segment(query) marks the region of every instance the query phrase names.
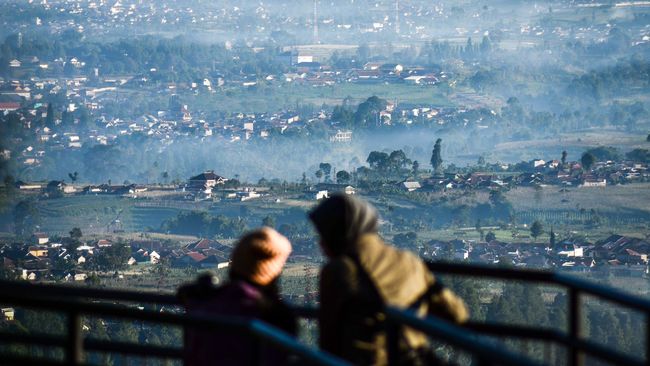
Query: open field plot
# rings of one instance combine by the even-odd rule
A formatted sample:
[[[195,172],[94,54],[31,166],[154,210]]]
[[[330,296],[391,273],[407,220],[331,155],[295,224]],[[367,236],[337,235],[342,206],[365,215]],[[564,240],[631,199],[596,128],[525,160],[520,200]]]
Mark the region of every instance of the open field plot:
[[[135,231],[152,231],[145,229],[149,228],[153,230],[158,229],[165,220],[173,218],[181,211],[175,208],[163,207],[131,207],[130,212],[130,221],[126,224]]]
[[[146,231],[159,228],[163,221],[177,215],[180,209],[172,207],[141,207],[138,201],[126,197],[105,195],[99,196],[72,196],[55,199],[36,201],[41,220],[40,226],[41,230],[51,233],[67,234],[73,227],[80,227],[84,233],[107,233],[115,231],[134,232]]]
[[[565,133],[552,138],[544,138],[505,142],[497,144],[492,151],[487,153],[489,161],[526,161],[538,158],[547,158],[554,157],[558,160],[563,150],[568,151],[568,160],[579,160],[582,153],[588,149],[597,146],[612,146],[620,149],[623,153],[636,148],[647,148],[647,143],[644,136],[611,129],[600,129],[598,130],[588,130],[572,133]]]
[[[418,232],[418,239],[423,242],[434,240],[448,241],[457,239],[466,240],[472,240],[477,242],[481,241],[480,233],[474,228],[462,228],[458,229],[446,229]],[[492,227],[483,227],[484,234],[491,232],[495,234],[496,240],[504,242],[511,242],[516,239],[519,242],[533,242],[526,227],[520,226],[515,230],[503,230]],[[538,243],[544,243],[548,242],[548,233],[545,233],[538,237],[534,242]],[[517,233],[519,235],[513,238],[513,232]]]
[[[199,202],[162,200],[158,199],[148,200],[136,200],[124,197],[103,195],[105,196],[69,196],[57,199],[36,201],[41,218],[40,230],[54,234],[67,234],[73,227],[80,227],[85,234],[105,234],[117,232],[129,233],[152,232],[159,230],[163,222],[176,216],[182,211],[194,210],[205,211],[214,216],[220,215],[244,218],[250,228],[260,226],[264,217],[271,216],[278,226],[284,223],[306,223],[306,211],[314,205],[315,201],[290,200],[277,202],[265,200],[258,200],[244,203],[236,201],[213,202],[209,201]],[[8,215],[7,220],[11,219]]]
[[[55,199],[38,201],[37,206],[40,213],[41,221],[41,230],[53,233],[59,233],[63,234],[67,233],[74,227],[79,227],[85,232],[105,232],[110,230],[110,226],[116,219],[121,221],[128,216],[128,212],[131,202],[120,197],[100,196],[74,196]]]
[[[648,145],[643,136],[639,135],[617,130],[597,129],[599,130],[590,130],[572,133],[566,133],[559,135],[555,138],[532,140],[526,140],[501,143],[495,146],[496,151],[529,148],[572,146],[586,148],[602,145],[618,147],[619,146],[629,149]]]
[[[557,233],[561,229],[582,232],[594,239],[602,239],[613,232],[623,235],[644,236],[649,233],[650,215],[650,184],[631,184],[629,185],[611,186],[603,188],[573,188],[565,189],[549,186],[537,189],[521,187],[510,191],[506,195],[515,209],[517,221],[521,223],[529,223],[535,220],[539,220],[545,223],[547,229],[554,225]]]
[[[318,278],[320,271],[320,263],[305,261],[287,263],[280,279],[281,292],[284,297],[290,302],[298,304],[308,303],[312,303],[317,300],[318,282]]]
[[[564,188],[556,186],[544,186],[539,188],[525,187],[518,187],[507,192],[506,196],[516,211],[543,210],[581,211],[582,209],[589,210],[593,209],[599,212],[621,214],[636,213],[644,217],[650,213],[650,184],[641,183],[637,184],[620,185],[596,188],[582,187]]]
[[[441,107],[447,107],[453,105],[444,94],[444,90],[437,86],[427,87],[402,84],[360,84],[344,83],[323,87],[317,87],[286,84],[270,85],[259,85],[255,87],[245,88],[238,87],[228,88],[223,92],[218,92],[212,95],[203,95],[192,98],[191,103],[200,109],[209,110],[215,109],[232,112],[260,112],[273,111],[281,109],[295,109],[298,104],[312,104],[319,107],[323,104],[334,105],[340,105],[346,97],[352,97],[351,102],[354,105],[362,102],[369,97],[375,95],[390,101],[428,104]]]

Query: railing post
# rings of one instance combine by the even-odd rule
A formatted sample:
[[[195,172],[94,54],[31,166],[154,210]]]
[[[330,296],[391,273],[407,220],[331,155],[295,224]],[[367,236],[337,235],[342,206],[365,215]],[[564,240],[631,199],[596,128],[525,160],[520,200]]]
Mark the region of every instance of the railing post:
[[[263,358],[261,357],[262,349],[262,341],[254,335],[250,333],[251,339],[252,337],[253,346],[251,350],[251,366],[257,366],[262,365],[263,361]]]
[[[646,335],[645,333],[646,341],[646,355],[645,353],[646,361],[646,365],[650,365],[650,313],[646,313],[645,315],[646,325]]]
[[[81,365],[83,358],[83,341],[81,331],[81,317],[79,313],[75,311],[68,312],[68,335],[66,349],[66,360],[68,365]]]
[[[390,319],[386,319],[385,323],[386,325],[386,344],[388,356],[388,365],[400,365],[400,352],[399,348],[400,330],[400,325],[396,322]]]
[[[569,334],[572,341],[578,341],[580,338],[581,315],[579,290],[573,287],[569,289]],[[568,359],[568,364],[572,366],[582,366],[584,362],[584,358],[579,349],[574,344],[568,352],[569,361]]]

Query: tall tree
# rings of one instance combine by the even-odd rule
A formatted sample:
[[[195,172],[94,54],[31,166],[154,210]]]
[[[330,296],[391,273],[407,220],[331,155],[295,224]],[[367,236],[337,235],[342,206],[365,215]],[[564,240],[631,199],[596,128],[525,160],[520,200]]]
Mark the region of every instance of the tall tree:
[[[331,164],[327,163],[320,163],[319,166],[320,169],[323,173],[325,177],[326,181],[330,181],[330,177],[332,169],[332,168]]]
[[[77,248],[82,244],[81,240],[80,240],[83,235],[81,229],[77,227],[75,227],[69,232],[70,240],[68,240],[66,244],[66,248],[69,252],[74,254],[75,253]]]
[[[543,224],[539,221],[537,220],[533,222],[532,226],[531,224],[530,232],[532,237],[536,240],[543,232]]]
[[[13,214],[14,214],[14,230],[17,236],[23,236],[31,233],[32,230],[37,226],[40,221],[40,215],[38,210],[33,202],[28,200],[21,201],[15,206]]]
[[[441,145],[442,141],[439,137],[435,143],[432,153],[431,159],[430,161],[434,171],[434,173],[438,173],[443,161],[441,155]]]
[[[551,228],[549,241],[551,248],[554,248],[556,243],[556,234],[554,232],[553,228]]]
[[[417,179],[419,171],[419,163],[416,159],[412,164],[412,174],[415,180],[416,179]]]
[[[492,47],[491,44],[490,40],[488,36],[484,36],[481,42],[480,46],[480,50],[483,55],[484,55],[490,52]]]
[[[372,151],[369,155],[366,161],[372,169],[383,170],[387,167],[388,163],[389,156],[387,153],[375,151]]]
[[[48,103],[47,108],[47,112],[45,123],[46,127],[50,128],[50,129],[54,128],[54,113],[52,103]]]
[[[411,160],[407,158],[406,154],[401,150],[394,150],[389,156],[388,161],[389,169],[398,172],[402,168],[406,166],[411,163]]]
[[[81,229],[77,227],[74,227],[69,233],[70,238],[74,239],[75,240],[80,240],[83,235]]]
[[[337,183],[341,184],[345,184],[350,182],[351,176],[348,172],[344,170],[341,170],[337,172],[336,177]]]
[[[581,158],[581,162],[583,167],[586,171],[590,171],[591,168],[596,161],[596,157],[591,153],[587,152],[583,154]]]
[[[388,103],[387,101],[376,96],[372,96],[362,103],[358,105],[357,110],[355,113],[355,121],[357,126],[366,127],[370,127],[377,126],[379,122],[379,113],[386,108]]]

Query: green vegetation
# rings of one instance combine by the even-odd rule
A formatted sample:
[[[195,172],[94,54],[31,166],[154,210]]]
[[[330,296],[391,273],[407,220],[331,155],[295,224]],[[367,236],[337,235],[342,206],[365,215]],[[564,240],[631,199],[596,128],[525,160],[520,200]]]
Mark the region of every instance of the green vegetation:
[[[176,217],[165,221],[161,226],[161,231],[175,234],[188,235],[194,235],[206,237],[238,237],[246,230],[247,226],[245,220],[241,218],[229,218],[223,215],[213,216],[206,212],[202,211],[184,211],[179,213]]]
[[[401,84],[384,84],[368,85],[348,83],[335,84],[331,86],[317,87],[287,83],[268,83],[260,81],[257,86],[245,88],[238,86],[228,86],[214,94],[187,95],[182,98],[188,104],[200,110],[209,110],[215,108],[228,112],[258,113],[283,109],[294,109],[298,106],[303,106],[307,108],[318,108],[324,105],[332,107],[347,103],[349,107],[338,107],[338,113],[334,113],[333,119],[337,121],[355,121],[355,110],[353,106],[364,101],[368,95],[375,95],[379,98],[386,100],[401,100],[440,107],[450,107],[456,104],[447,98],[444,88],[439,86],[427,87],[417,87]]]
[[[439,137],[435,142],[430,161],[434,172],[437,173],[439,172],[441,166],[443,161],[441,155],[441,145],[442,141]]]
[[[543,225],[541,222],[536,220],[537,221],[534,221],[530,228],[530,232],[532,237],[533,237],[536,241],[539,236],[543,234],[544,230]]]
[[[34,201],[28,199],[20,201],[15,207],[13,212],[14,220],[14,232],[19,237],[25,237],[31,234],[40,222],[40,214]]]
[[[581,159],[581,163],[583,167],[586,171],[589,171],[593,165],[597,160],[597,159],[593,154],[589,152],[585,152],[582,156]]]
[[[650,163],[650,150],[638,148],[631,151],[626,154],[626,158],[636,162],[646,163]]]

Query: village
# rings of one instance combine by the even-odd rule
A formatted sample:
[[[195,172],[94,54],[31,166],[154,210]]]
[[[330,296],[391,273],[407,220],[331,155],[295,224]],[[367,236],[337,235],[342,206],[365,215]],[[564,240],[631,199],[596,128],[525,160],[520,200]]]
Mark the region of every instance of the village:
[[[131,275],[149,275],[156,265],[172,268],[190,268],[194,271],[201,270],[217,271],[228,267],[232,247],[213,239],[203,238],[175,246],[165,245],[162,240],[148,239],[129,240],[101,239],[83,241],[74,250],[69,247],[70,238],[56,237],[53,241],[46,233],[34,233],[30,239],[24,242],[5,241],[0,246],[1,268],[4,278],[18,278],[31,281],[55,281],[59,282],[92,281],[98,273],[109,277],[124,271]],[[507,243],[497,240],[485,241],[458,239],[449,241],[431,240],[414,248],[424,259],[510,266],[524,268],[553,269],[629,277],[645,277],[648,273],[648,255],[650,251],[650,242],[646,239],[616,235],[593,242],[577,239],[560,240],[552,245],[548,243],[514,242]],[[292,261],[300,263],[307,258],[320,259],[320,254],[298,250]],[[293,244],[298,248],[305,243],[309,239],[301,239]],[[402,248],[413,249],[403,244]]]
[[[650,5],[648,1],[595,1],[311,0],[304,1],[174,0],[3,0],[0,6],[0,290],[0,363],[141,365],[189,364],[194,340],[208,339],[209,364],[222,363],[214,357],[235,355],[240,336],[257,336],[244,352],[261,362],[274,362],[266,346],[277,345],[290,353],[290,363],[334,363],[340,355],[326,346],[326,327],[370,320],[364,314],[323,321],[328,313],[328,272],[339,261],[331,242],[343,242],[343,254],[362,260],[366,236],[400,250],[400,260],[386,266],[357,263],[374,283],[376,270],[399,269],[399,277],[424,274],[427,288],[415,304],[431,313],[452,292],[467,306],[469,323],[450,334],[432,318],[395,321],[416,314],[391,308],[394,296],[379,296],[389,308],[374,319],[386,323],[388,364],[412,339],[392,348],[394,324],[426,332],[433,342],[406,355],[410,360],[446,364],[502,363],[499,354],[513,353],[512,364],[600,363],[646,364],[650,284],[650,108]],[[194,296],[225,294],[234,283],[261,285],[261,305],[276,319],[296,312],[298,332],[291,337],[257,319],[193,317]],[[248,259],[246,237],[260,227],[268,227],[284,253],[269,284],[248,283],[249,268],[239,269],[238,254]],[[350,208],[329,210],[337,194],[363,207],[342,240],[327,237],[347,224],[319,225],[319,207],[348,222]],[[362,291],[360,309],[369,309],[374,297]],[[359,258],[346,241],[360,241]],[[207,331],[225,335],[215,342]],[[379,258],[391,260],[390,247]],[[202,336],[191,335],[200,324]]]
[[[35,232],[24,241],[17,237],[3,239],[1,251],[3,273],[29,280],[86,281],[89,275],[99,272],[106,274],[140,265],[152,266],[162,263],[172,268],[215,269],[227,268],[232,238],[203,238],[176,240],[150,239],[146,233],[135,238],[124,231],[118,218],[104,229],[81,234],[82,229],[75,228],[68,234]],[[456,232],[457,240],[414,240],[391,223],[390,230],[396,245],[417,252],[424,258],[535,268],[556,268],[565,270],[609,273],[613,271],[621,275],[646,275],[650,242],[642,238],[614,235],[591,242],[582,236],[560,238],[551,232],[549,242],[536,240],[539,232],[530,236],[520,232],[530,230],[527,224],[508,224],[501,229],[519,231],[510,241],[499,239],[492,232],[500,227],[480,227],[481,239],[468,238],[465,228]],[[246,184],[206,171],[180,184],[130,185],[82,185],[60,181],[40,182],[16,182],[14,189],[22,195],[43,200],[63,200],[67,197],[109,195],[136,202],[145,207],[171,207],[192,210],[238,201],[243,205],[256,201],[280,203],[284,201],[305,202],[306,207],[334,193],[359,194],[371,199],[377,195],[377,190],[355,187],[352,180],[297,184],[279,189],[268,183]],[[392,183],[392,194],[405,197],[415,193],[484,191],[493,193],[522,186],[555,186],[562,189],[569,187],[584,190],[599,190],[611,185],[648,181],[647,165],[625,162],[598,162],[585,173],[579,162],[553,161],[546,162],[538,159],[528,163],[528,172],[513,174],[506,171],[499,173],[470,172],[465,174],[456,173]],[[291,238],[295,242],[294,260],[313,262],[321,258],[311,236],[296,232]]]

